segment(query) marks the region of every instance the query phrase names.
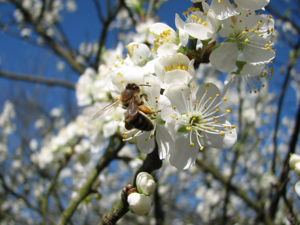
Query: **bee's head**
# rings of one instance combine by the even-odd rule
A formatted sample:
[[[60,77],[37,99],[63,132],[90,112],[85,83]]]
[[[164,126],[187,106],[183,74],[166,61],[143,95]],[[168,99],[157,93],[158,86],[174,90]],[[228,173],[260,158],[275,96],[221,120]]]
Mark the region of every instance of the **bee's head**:
[[[132,90],[139,91],[140,89],[138,85],[134,83],[129,83],[126,85],[126,89]]]

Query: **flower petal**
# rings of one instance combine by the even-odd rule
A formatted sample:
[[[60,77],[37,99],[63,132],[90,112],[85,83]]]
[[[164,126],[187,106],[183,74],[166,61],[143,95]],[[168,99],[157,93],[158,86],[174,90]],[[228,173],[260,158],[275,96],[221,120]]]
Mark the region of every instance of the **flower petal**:
[[[198,145],[193,146],[195,147],[190,147],[189,145],[189,141],[188,134],[184,134],[186,135],[182,135],[178,138],[177,139],[175,143],[175,147],[170,151],[170,160],[169,158],[170,163],[178,169],[180,170],[184,169],[188,169],[192,167],[195,163],[196,158],[198,153],[199,147]]]
[[[223,44],[212,52],[210,56],[210,62],[214,68],[215,68],[223,72],[231,72],[236,66],[236,62],[239,52],[236,44],[234,43],[225,42],[224,44]]]

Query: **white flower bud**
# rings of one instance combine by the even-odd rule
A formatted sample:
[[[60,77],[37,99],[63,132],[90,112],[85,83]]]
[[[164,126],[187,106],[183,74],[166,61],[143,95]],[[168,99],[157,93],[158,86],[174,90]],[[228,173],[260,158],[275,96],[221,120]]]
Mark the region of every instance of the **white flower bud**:
[[[149,212],[151,208],[151,200],[149,196],[147,196],[134,192],[129,195],[127,199],[130,209],[132,212],[138,215],[147,215]]]
[[[147,195],[151,195],[154,191],[156,187],[156,183],[154,179],[149,173],[145,172],[141,172],[137,175],[136,182],[137,188],[140,193]]]
[[[300,161],[296,163],[294,167],[294,170],[297,175],[300,176]]]
[[[299,163],[300,161],[300,155],[294,154],[293,153],[290,157],[289,164],[290,168],[293,169],[295,168],[296,163]]]
[[[300,197],[300,181],[298,181],[295,185],[295,190],[298,196]]]

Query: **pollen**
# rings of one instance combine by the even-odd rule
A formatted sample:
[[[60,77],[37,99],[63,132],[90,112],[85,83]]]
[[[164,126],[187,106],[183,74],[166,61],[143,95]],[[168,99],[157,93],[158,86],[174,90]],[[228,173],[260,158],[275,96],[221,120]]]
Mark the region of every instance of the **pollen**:
[[[226,96],[223,100],[223,101],[227,101],[227,100]]]
[[[173,108],[175,111],[177,107],[174,105]]]
[[[171,119],[172,118],[174,118],[176,117],[172,114],[170,114]]]
[[[187,131],[190,131],[191,129],[190,125],[189,127],[188,125],[186,128]]]
[[[234,125],[231,126],[232,130],[233,129],[237,127]]]
[[[220,111],[219,108],[216,108],[216,112],[219,112]]]
[[[117,96],[114,97],[115,100],[119,100],[119,97]]]
[[[195,144],[193,142],[189,144],[190,147],[194,147]]]
[[[225,136],[225,132],[224,131],[220,131],[220,133],[218,133],[222,136]]]
[[[204,146],[201,146],[200,149],[200,151],[203,151],[204,150]]]
[[[243,42],[248,43],[249,41],[249,39],[247,38],[243,40],[245,41]]]
[[[229,109],[226,110],[227,113],[231,113],[231,110]]]
[[[220,94],[216,94],[216,97],[220,97]]]

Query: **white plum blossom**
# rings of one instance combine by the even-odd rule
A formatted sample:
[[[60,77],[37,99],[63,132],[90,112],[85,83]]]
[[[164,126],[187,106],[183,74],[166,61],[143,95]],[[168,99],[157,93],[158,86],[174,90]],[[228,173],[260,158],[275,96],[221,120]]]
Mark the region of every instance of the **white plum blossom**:
[[[188,9],[188,11],[182,13],[185,17],[185,21],[183,22],[180,18],[178,14],[176,14],[176,23],[178,27],[180,23],[180,28],[181,28],[189,35],[200,40],[206,40],[214,37],[219,27],[219,23],[218,19],[213,16],[211,11],[205,12],[201,12],[199,8],[198,8],[193,7]]]
[[[223,22],[223,27],[221,31],[221,36],[229,38],[219,45],[219,47],[214,50],[210,56],[210,61],[213,67],[223,72],[230,72],[237,68],[237,62],[239,61],[256,65],[269,63],[275,56],[275,53],[272,49],[271,33],[273,32],[274,23],[272,18],[269,18],[263,15],[256,15],[255,12],[242,12],[237,16],[228,19]]]
[[[152,42],[154,43],[152,51],[155,52],[156,50],[158,55],[169,55],[176,54],[176,53],[180,46],[184,46],[187,44],[188,40],[188,35],[185,33],[179,28],[179,36],[172,28],[166,24],[162,23],[153,23],[149,28],[150,32],[153,33],[156,39]]]
[[[164,119],[170,123],[174,123],[178,138],[175,139],[175,146],[170,153],[170,163],[179,169],[188,169],[194,165],[198,152],[206,147],[223,148],[231,148],[235,143],[237,138],[235,126],[230,124],[231,123],[224,118],[230,112],[230,108],[223,112],[221,106],[222,102],[228,100],[225,98],[222,99],[220,92],[216,86],[211,83],[201,85],[198,89],[193,84],[191,88],[177,87],[169,88],[166,93],[173,105],[174,113]]]

